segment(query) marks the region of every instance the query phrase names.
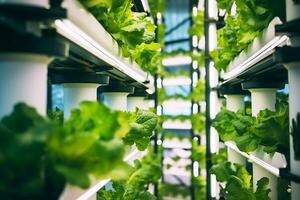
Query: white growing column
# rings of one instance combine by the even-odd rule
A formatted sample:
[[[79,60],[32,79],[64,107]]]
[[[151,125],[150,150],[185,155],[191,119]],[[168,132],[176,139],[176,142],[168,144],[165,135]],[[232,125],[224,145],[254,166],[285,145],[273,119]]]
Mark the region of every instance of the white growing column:
[[[16,103],[22,102],[36,108],[40,115],[46,115],[47,99],[47,66],[50,61],[49,57],[39,55],[39,56],[18,55],[10,56],[7,53],[5,56],[1,56],[0,67],[0,89],[1,93],[0,98],[0,118],[8,114],[12,111],[13,107]]]
[[[296,117],[299,112],[300,114],[300,88],[299,90],[300,84],[300,67],[299,63],[295,64],[287,64],[286,66],[288,70],[289,88],[289,112],[290,124],[292,124],[292,119],[296,120]],[[295,174],[299,176],[300,176],[300,160],[296,160],[294,155],[293,140],[292,136],[290,134],[290,167],[291,173]],[[300,198],[300,184],[293,182],[291,182],[292,190],[292,200],[299,200]]]
[[[101,84],[93,83],[65,83],[63,84],[64,96],[64,117],[67,118],[70,116],[71,110],[79,106],[80,102],[85,101],[96,101],[97,99],[97,89],[100,85]]]
[[[82,101],[97,101],[97,88],[102,85],[107,85],[109,82],[109,77],[105,75],[102,75],[91,72],[77,72],[68,71],[61,73],[55,73],[51,76],[53,80],[51,80],[53,84],[62,84],[64,93],[64,118],[69,118],[72,109],[77,108]]]
[[[289,113],[290,125],[292,125],[292,119],[296,120],[297,113],[300,113],[300,62],[294,63],[285,64],[285,66],[288,70],[289,92]],[[296,4],[295,0],[286,0],[286,15],[287,21],[295,20],[300,18],[300,3]],[[294,150],[293,145],[294,145],[292,136],[290,134],[290,169],[293,174],[300,176],[300,160],[296,160],[294,154]],[[293,182],[291,182],[292,191],[291,196],[291,200],[300,200],[300,184]],[[290,37],[291,41],[291,46],[296,47],[300,47],[300,37],[295,35]]]
[[[147,105],[146,107],[144,97],[140,96],[130,96],[129,98],[128,96],[127,103],[127,110],[133,112],[137,109],[135,108],[146,109],[147,109]]]
[[[104,96],[103,103],[112,109],[117,110],[126,111],[127,109],[127,96],[130,94],[127,92],[104,92],[103,95]]]
[[[300,3],[296,4],[295,1],[296,0],[286,0],[286,17],[287,21],[288,21],[300,18],[300,11],[299,13],[300,7]]]
[[[254,88],[247,88],[250,90],[251,94],[251,100],[252,116],[256,116],[259,112],[261,110],[268,109],[275,112],[276,94],[277,89],[275,88],[256,88],[252,87]],[[276,200],[277,198],[277,176],[276,176],[257,164],[253,163],[253,185],[254,191],[256,190],[257,186],[257,181],[266,176],[269,180],[269,184],[268,186],[271,190],[269,196],[272,200]]]
[[[235,112],[239,110],[239,109],[243,109],[245,106],[244,99],[244,95],[230,94],[231,95],[227,95],[226,102],[227,106],[226,106],[228,110]]]
[[[70,72],[63,74],[58,74],[53,77],[53,83],[62,83],[64,92],[64,118],[69,118],[72,109],[77,108],[82,101],[97,101],[97,88],[101,85],[107,85],[109,81],[109,77],[105,75],[98,75],[94,73],[79,73]],[[71,185],[67,185],[63,193],[60,197],[60,200],[64,200],[75,199],[85,193],[85,190]],[[86,199],[92,200],[97,200],[96,194],[92,194]],[[91,186],[92,185],[98,184],[98,180],[94,179],[93,178]]]
[[[231,95],[227,95],[226,101],[227,105],[227,109],[234,112],[239,111],[237,110],[242,109],[245,107],[244,104],[244,95],[230,94]],[[245,157],[234,150],[228,147],[227,146],[228,160],[228,161],[239,164],[244,165],[246,165],[246,159]]]
[[[109,85],[104,87],[100,87],[100,89],[98,92],[102,94],[103,98],[103,103],[112,109],[117,110],[126,111],[127,109],[127,96],[134,93],[134,87],[132,86],[126,85],[122,83],[116,82],[114,82]]]

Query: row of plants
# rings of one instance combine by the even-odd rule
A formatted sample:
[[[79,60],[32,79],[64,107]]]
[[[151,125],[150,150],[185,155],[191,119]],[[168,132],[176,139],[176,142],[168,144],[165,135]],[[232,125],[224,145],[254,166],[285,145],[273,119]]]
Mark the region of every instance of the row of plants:
[[[140,65],[142,69],[154,75],[157,72],[161,62],[160,51],[161,46],[157,43],[155,43],[155,32],[156,26],[152,23],[150,18],[147,17],[147,13],[133,12],[132,9],[133,5],[131,0],[125,0],[121,1],[117,0],[80,0],[84,7],[92,13],[102,25],[111,35],[117,42],[122,51],[122,55],[125,57],[129,57],[132,61],[136,61]]]
[[[190,37],[197,36],[198,40],[204,35],[204,12],[202,10],[198,10],[196,15],[192,14],[192,26],[189,28],[188,33]]]
[[[215,64],[215,68],[219,71],[226,71],[229,64],[241,51],[245,50],[254,39],[255,38],[261,35],[262,31],[266,28],[272,19],[276,16],[278,16],[284,19],[284,13],[285,1],[283,0],[217,0],[218,8],[223,9],[227,11],[227,15],[225,19],[225,26],[217,31],[217,37],[218,43],[217,48],[213,50],[210,54]],[[231,8],[234,3],[236,6],[236,15],[231,14]]]
[[[272,154],[276,152],[287,153],[289,148],[289,124],[288,105],[286,101],[281,101],[276,103],[276,111],[271,111],[267,109],[262,110],[258,113],[256,117],[251,116],[251,113],[249,109],[242,109],[236,112],[232,112],[224,108],[219,112],[213,121],[212,125],[218,132],[221,140],[226,141],[234,141],[240,150],[246,152],[253,152],[261,146],[266,153]]]
[[[205,100],[205,82],[203,79],[199,79],[197,83],[192,92],[191,92],[187,95],[182,94],[178,94],[168,95],[165,88],[159,88],[158,91],[158,104],[160,104],[161,105],[164,101],[176,99],[183,100],[191,101],[196,102],[200,102]]]
[[[205,113],[196,113],[198,114],[193,114],[189,116],[190,115],[183,115],[171,116],[167,115],[161,116],[162,119],[160,120],[165,121],[178,121],[183,122],[189,120],[191,120],[192,126],[192,128],[194,132],[203,134],[205,129],[205,123],[206,119],[205,117]]]
[[[221,148],[219,152],[213,155],[211,159],[213,165],[211,169],[210,168],[210,173],[216,175],[217,181],[219,181],[219,185],[221,190],[220,193],[221,198],[228,199],[236,200],[241,199],[245,200],[266,199],[271,199],[267,196],[271,191],[268,187],[269,180],[265,177],[261,178],[257,183],[257,187],[256,191],[253,191],[253,179],[249,170],[251,170],[251,166],[248,162],[245,167],[239,164],[235,164],[228,161],[227,152],[227,148]],[[290,182],[281,178],[278,178],[277,188],[278,192],[278,199],[291,199],[290,186]]]
[[[134,200],[132,199],[139,200],[154,200],[158,198],[148,191],[150,185],[157,184],[161,176],[161,155],[153,153],[153,148],[149,148],[149,151],[145,157],[141,161],[135,160],[133,169],[131,173],[128,178],[116,181],[112,181],[112,188],[103,189],[98,192],[97,196],[97,200]]]
[[[256,191],[253,191],[252,182],[252,177],[245,167],[241,165],[237,164],[233,164],[227,161],[226,162],[222,162],[215,165],[210,169],[210,173],[216,175],[216,180],[226,185],[221,188],[221,194],[225,199],[236,200],[241,200],[239,199],[248,200],[256,200],[260,199],[266,200],[270,200],[268,194],[272,190],[268,189],[269,179],[265,177],[261,178],[257,183]]]
[[[196,177],[195,173],[192,178],[192,183],[194,187],[194,192],[195,200],[205,200],[206,198],[206,180],[205,176],[201,173],[201,169],[205,169],[206,167],[206,146],[202,144],[200,144],[200,141],[197,141],[201,138],[197,138],[199,139],[197,140],[193,139],[191,143],[192,143],[192,149],[190,159],[194,161],[194,162],[198,162],[199,168],[198,166],[198,171],[199,173]],[[195,169],[191,169],[189,170],[193,170]]]
[[[98,179],[107,178],[118,179],[127,177],[134,169],[124,161],[124,156],[130,150],[129,145],[135,144],[139,150],[145,150],[150,142],[150,139],[157,124],[158,118],[154,113],[143,110],[138,110],[133,113],[117,111],[113,111],[104,105],[98,102],[82,102],[78,108],[72,110],[69,119],[63,120],[61,110],[50,114],[51,119],[39,115],[34,108],[28,106],[22,103],[16,105],[12,113],[2,118],[0,122],[0,150],[1,154],[0,159],[0,195],[1,199],[58,199],[66,185],[69,184],[83,188],[89,187],[91,183],[91,176]]]

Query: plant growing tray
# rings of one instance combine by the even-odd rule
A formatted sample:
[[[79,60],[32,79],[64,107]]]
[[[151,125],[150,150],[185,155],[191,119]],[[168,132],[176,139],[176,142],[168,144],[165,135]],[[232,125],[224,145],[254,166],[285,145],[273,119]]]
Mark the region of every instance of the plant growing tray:
[[[95,56],[102,61],[113,68],[111,71],[116,70],[120,73],[130,78],[139,83],[145,85],[152,90],[154,88],[153,84],[154,80],[152,76],[140,68],[137,63],[133,62],[128,58],[123,57],[120,48],[115,40],[111,36],[97,20],[94,16],[83,7],[79,1],[75,0],[65,0],[62,5],[67,11],[67,19],[59,19],[55,21],[55,27],[58,33],[73,43],[84,49]]]
[[[255,38],[253,42],[249,46],[248,48],[243,51],[229,64],[227,72],[223,73],[221,77],[224,81],[228,81],[235,78],[241,74],[245,71],[250,69],[256,64],[269,56],[274,52],[276,47],[278,47],[286,45],[288,41],[288,37],[286,35],[278,36],[275,35],[275,26],[282,23],[278,17],[277,17],[271,21],[269,25],[262,33],[260,37]]]

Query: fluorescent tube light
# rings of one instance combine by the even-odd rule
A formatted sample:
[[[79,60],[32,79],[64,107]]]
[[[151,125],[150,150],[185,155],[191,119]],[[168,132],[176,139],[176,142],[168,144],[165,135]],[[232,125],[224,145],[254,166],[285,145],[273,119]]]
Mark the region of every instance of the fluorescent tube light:
[[[164,58],[162,62],[164,66],[175,66],[184,65],[188,65],[192,63],[192,58],[189,56],[180,55],[175,57],[169,58]]]
[[[110,64],[122,72],[126,74],[134,79],[139,82],[142,83],[146,81],[147,74],[141,70],[139,73],[137,69],[136,70],[132,67],[127,65],[100,45],[74,24],[71,21],[67,20],[55,20],[55,26],[56,26],[59,33],[68,39],[74,42],[85,49],[93,54],[97,57],[106,62]]]

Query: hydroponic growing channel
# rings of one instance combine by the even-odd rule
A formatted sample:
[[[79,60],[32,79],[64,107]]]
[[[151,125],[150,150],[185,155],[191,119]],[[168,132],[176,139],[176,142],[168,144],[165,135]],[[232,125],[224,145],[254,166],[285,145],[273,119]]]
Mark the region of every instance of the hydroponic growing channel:
[[[1,0],[0,6],[0,199],[48,200],[198,200],[207,199],[250,200],[296,200],[300,199],[300,94],[298,90],[300,83],[299,57],[300,31],[300,1],[294,0]]]

